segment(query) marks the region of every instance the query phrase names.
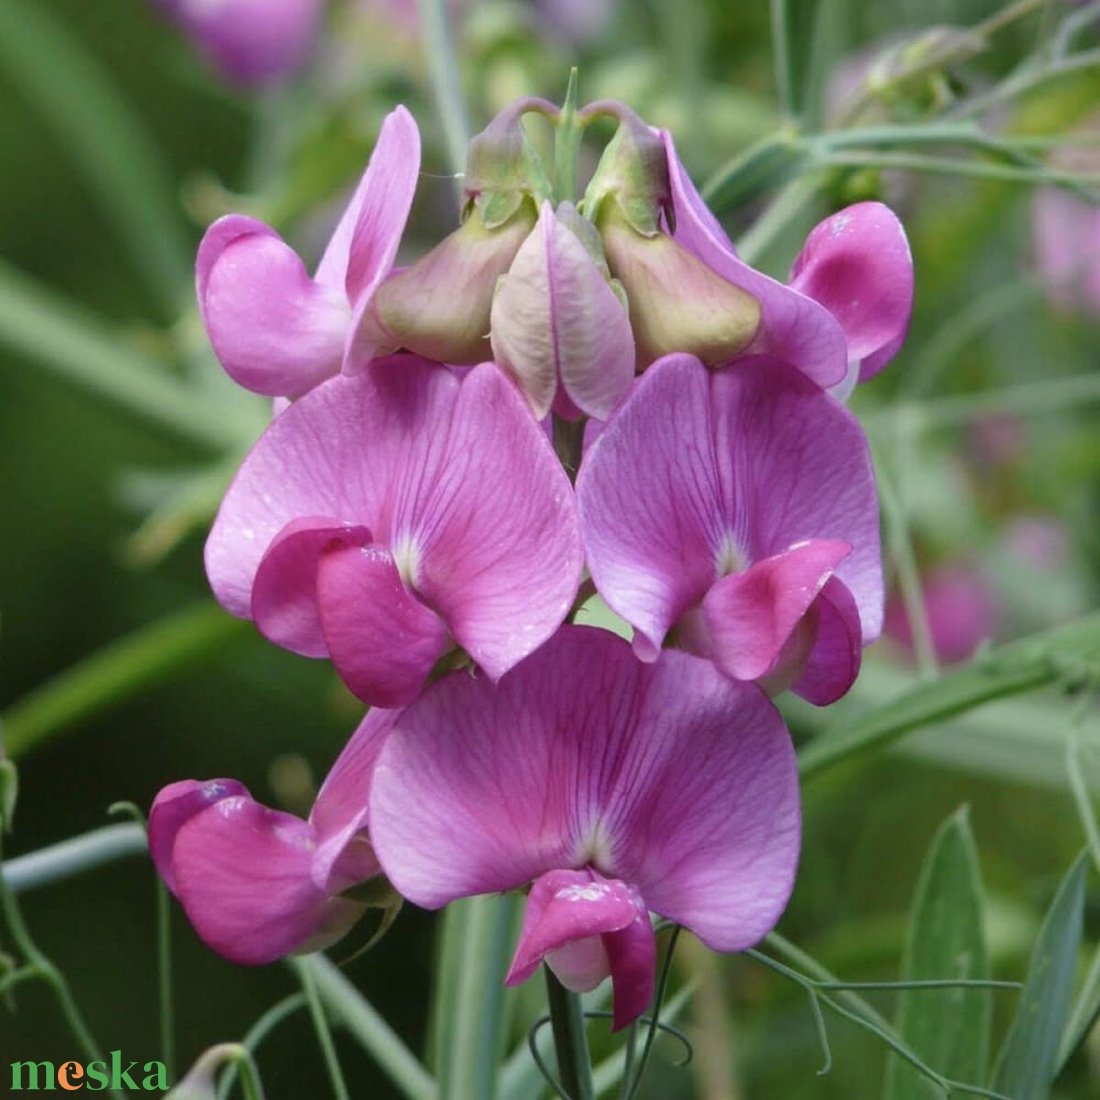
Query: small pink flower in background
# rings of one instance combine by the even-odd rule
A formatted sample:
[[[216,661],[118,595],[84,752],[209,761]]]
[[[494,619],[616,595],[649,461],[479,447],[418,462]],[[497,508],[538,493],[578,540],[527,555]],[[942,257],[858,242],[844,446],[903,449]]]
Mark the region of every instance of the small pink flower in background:
[[[1035,515],[1021,515],[1010,520],[1003,534],[1004,544],[1009,553],[1019,562],[1037,571],[1052,572],[1065,566],[1071,557],[1072,541],[1069,529],[1065,522],[1053,516]]]
[[[590,252],[578,234],[586,229],[595,236],[597,231],[567,204],[555,212],[548,201],[542,207],[537,225],[520,248],[492,303],[491,338],[494,359],[518,380],[539,420],[555,406],[559,414],[582,412],[604,421],[629,391],[634,375],[634,343],[627,311],[611,284],[606,264],[593,258],[599,255],[598,235]]]
[[[882,588],[877,499],[867,443],[859,425],[847,410],[786,364],[767,357],[749,357],[731,369],[712,374],[690,356],[670,356],[650,368],[586,454],[576,486],[587,560],[596,587],[609,606],[635,628],[634,649],[643,660],[655,660],[669,633],[683,647],[712,659],[724,672],[738,680],[761,680],[773,691],[787,687],[820,706],[844,695],[858,674],[861,647],[877,639],[882,621]]]
[[[924,579],[922,587],[926,615],[933,648],[938,659],[947,665],[969,659],[982,642],[994,636],[998,618],[998,601],[983,573],[973,566],[960,563],[932,570]],[[893,596],[887,606],[883,632],[911,654],[913,645],[912,627],[903,603],[899,596]]]
[[[366,835],[367,793],[377,754],[392,725],[392,715],[374,711],[361,725],[335,763],[319,793],[308,821],[260,805],[237,780],[181,781],[164,788],[156,798],[149,817],[149,850],[162,879],[184,908],[198,934],[210,948],[237,964],[262,965],[288,954],[318,950],[340,939],[365,912],[366,904],[339,895],[377,875],[378,864]]]
[[[1033,236],[1038,271],[1052,303],[1061,310],[1095,315],[1100,314],[1100,207],[1060,188],[1042,187],[1036,191],[1033,203]]]
[[[797,770],[792,746],[780,716],[762,691],[724,678],[708,663],[683,653],[665,653],[655,665],[640,664],[623,641],[605,631],[568,626],[495,685],[457,673],[435,684],[394,719],[394,732],[379,755],[371,791],[370,830],[380,864],[399,892],[418,905],[435,909],[459,897],[513,889],[533,881],[523,929],[507,981],[523,982],[544,958],[568,988],[585,991],[611,975],[614,986],[614,1026],[621,1029],[644,1011],[653,994],[655,945],[648,911],[682,924],[716,951],[738,951],[753,945],[774,926],[790,895],[798,855],[800,827]]]
[[[327,0],[158,0],[159,6],[190,36],[198,50],[214,64],[228,80],[246,86],[274,83],[291,76],[305,65],[313,53]]]
[[[812,231],[793,267],[790,285],[781,284],[740,261],[728,236],[706,206],[676,154],[670,134],[661,131],[668,159],[676,240],[717,273],[758,299],[762,313],[758,332],[743,354],[767,353],[794,365],[820,386],[844,398],[858,382],[872,377],[895,355],[905,338],[912,306],[913,288],[912,260],[906,237],[897,217],[881,203],[858,203],[829,217]]]
[[[206,547],[207,573],[216,597],[231,614],[254,620],[262,633],[276,643],[304,656],[330,657],[350,689],[371,705],[398,706],[416,697],[439,658],[460,645],[495,680],[549,637],[565,617],[577,592],[583,561],[572,489],[546,438],[514,385],[491,363],[475,368],[460,381],[448,368],[406,354],[374,361],[354,376],[333,378],[281,412],[246,458],[221,507]]]
[[[419,171],[420,144],[416,123],[406,109],[400,106],[387,116],[366,170],[311,279],[298,255],[268,225],[243,215],[226,215],[208,229],[199,248],[196,271],[198,302],[204,326],[223,368],[243,387],[268,396],[298,396],[329,377],[359,365],[353,349],[354,332],[373,295],[391,269],[412,202]]]

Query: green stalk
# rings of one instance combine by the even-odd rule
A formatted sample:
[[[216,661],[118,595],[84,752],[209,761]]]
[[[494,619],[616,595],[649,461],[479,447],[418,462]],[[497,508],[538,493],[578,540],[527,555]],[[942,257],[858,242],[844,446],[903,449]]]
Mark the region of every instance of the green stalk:
[[[564,987],[548,966],[544,966],[547,998],[561,1087],[570,1100],[594,1100],[591,1064],[584,1017],[579,996]]]
[[[442,122],[450,167],[460,181],[465,172],[467,147],[470,140],[470,129],[455,49],[449,23],[445,0],[417,0],[417,8],[435,103]]]

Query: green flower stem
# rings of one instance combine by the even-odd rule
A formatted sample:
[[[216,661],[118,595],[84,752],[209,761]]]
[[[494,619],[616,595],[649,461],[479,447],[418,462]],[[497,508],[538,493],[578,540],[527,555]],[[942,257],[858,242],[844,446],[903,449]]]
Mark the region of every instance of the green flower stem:
[[[455,49],[448,20],[445,0],[417,0],[417,7],[433,92],[439,116],[442,122],[450,167],[459,179],[465,174],[466,153],[470,138],[470,130]]]
[[[577,190],[577,172],[578,158],[583,132],[577,118],[578,71],[575,66],[570,72],[566,95],[559,115],[555,122],[554,179],[553,189],[555,201],[575,203]]]
[[[194,252],[183,230],[174,184],[155,143],[105,70],[50,5],[31,0],[5,0],[0,6],[0,64],[60,139],[83,180],[88,183],[136,265],[157,296],[165,320],[173,320],[190,291]]]
[[[301,982],[318,1041],[336,1100],[349,1100],[349,1093],[343,1076],[324,1005],[321,999],[313,973],[301,958],[290,958],[289,962]]]
[[[13,894],[18,894],[63,880],[122,858],[146,854],[148,849],[145,831],[140,824],[129,822],[122,824],[112,824],[6,861],[0,869],[0,879]]]
[[[239,1045],[252,1055],[262,1042],[284,1020],[306,1006],[306,996],[299,992],[283,998],[264,1013],[249,1030]],[[231,1061],[222,1077],[218,1090],[218,1100],[227,1100],[239,1073],[239,1061]]]
[[[297,965],[307,972],[321,1000],[330,1013],[365,1050],[408,1100],[438,1100],[436,1083],[389,1025],[333,963],[325,955],[315,954],[299,959]],[[489,1097],[488,1092],[465,1094],[470,1097]]]
[[[131,694],[175,675],[191,663],[220,653],[228,644],[251,636],[251,624],[234,618],[210,601],[203,601],[143,628],[107,646],[55,676],[11,706],[2,717],[7,754],[16,759],[72,726]]]
[[[256,400],[256,417],[227,414],[227,408],[240,409],[239,402],[226,404],[199,396],[195,391],[167,373],[156,361],[143,357],[100,322],[84,313],[80,308],[49,291],[15,267],[0,260],[0,343],[18,355],[39,363],[61,377],[181,441],[215,455],[239,449],[254,439],[263,425],[260,410],[263,401]]]
[[[74,1039],[87,1061],[106,1062],[77,1005],[65,976],[39,948],[31,936],[23,918],[14,889],[10,886],[6,871],[0,874],[0,910],[16,948],[23,954],[27,969],[51,988]],[[123,1100],[124,1094],[112,1088],[109,1094],[117,1100]],[[4,868],[2,844],[0,836],[0,868]]]
[[[584,1017],[579,996],[564,987],[548,966],[544,966],[547,997],[561,1086],[570,1100],[594,1100],[591,1064]]]
[[[1095,612],[1074,622],[1050,629],[998,648],[964,668],[932,682],[920,682],[891,701],[859,715],[845,717],[842,726],[815,738],[798,753],[801,777],[809,778],[844,760],[854,759],[885,747],[910,732],[986,703],[1070,678],[1082,662],[1100,659],[1100,612]]]
[[[503,984],[514,938],[519,897],[514,895],[489,895],[452,902],[444,912],[432,1029],[435,1064],[443,1100],[492,1099],[496,1093],[497,1071],[505,1048],[505,988]]]
[[[839,167],[896,169],[1031,184],[1051,184],[1075,188],[1085,184],[1094,187],[1100,184],[1100,175],[1058,171],[1045,165],[1003,164],[936,156],[886,152],[868,153],[839,151],[828,154],[824,160],[825,164]]]

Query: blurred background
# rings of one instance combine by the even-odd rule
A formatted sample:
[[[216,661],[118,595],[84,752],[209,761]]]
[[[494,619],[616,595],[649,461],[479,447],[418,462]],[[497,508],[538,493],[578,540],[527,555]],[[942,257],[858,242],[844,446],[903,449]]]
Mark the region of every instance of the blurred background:
[[[277,650],[212,605],[200,560],[205,531],[230,473],[268,419],[268,405],[229,384],[206,347],[191,286],[194,249],[207,223],[231,210],[272,222],[312,264],[371,150],[381,119],[399,101],[411,107],[425,137],[423,177],[405,247],[412,256],[457,224],[454,184],[414,5],[396,0],[332,0],[294,36],[301,54],[272,75],[236,69],[174,5],[128,0],[4,0],[0,8],[0,512],[0,706],[21,789],[8,858],[106,824],[113,802],[147,807],[160,786],[183,777],[238,776],[261,801],[301,809],[362,710],[327,666]],[[767,5],[681,0],[450,4],[468,110],[475,131],[512,98],[533,93],[561,101],[571,65],[580,65],[581,101],[610,95],[672,132],[696,181],[711,181],[724,221],[755,264],[782,278],[811,226],[828,212],[865,197],[886,200],[904,220],[916,257],[916,310],[909,340],[891,367],[854,397],[879,461],[893,582],[887,637],[865,656],[865,673],[850,697],[826,713],[788,708],[797,740],[834,727],[996,644],[1073,621],[1096,607],[1100,534],[1100,209],[1048,180],[1100,173],[1100,67],[1093,61],[999,95],[1023,64],[1041,64],[1072,6],[1049,2],[997,23],[1006,5],[979,0],[792,3],[812,47],[787,84],[809,131],[925,124],[985,99],[970,116],[992,135],[1009,135],[1022,160],[962,145],[860,146],[824,165],[767,145],[752,171],[722,169],[784,125]],[[985,883],[985,924],[995,976],[1019,978],[1054,888],[1085,839],[1066,775],[1066,737],[1078,738],[1084,784],[1100,792],[1100,720],[1067,696],[1064,684],[967,713],[806,783],[803,869],[781,932],[848,980],[896,978],[921,860],[940,822],[966,804]],[[675,1068],[676,1044],[660,1045],[646,1097],[771,1100],[880,1096],[887,1051],[879,1040],[831,1018],[832,1066],[827,1076],[806,995],[745,958],[709,960],[688,946],[677,965],[701,982],[693,1067]],[[133,857],[21,896],[27,925],[64,972],[102,1047],[141,1061],[158,1058],[155,879],[145,859]],[[178,910],[172,913],[178,1065],[186,1066],[211,1043],[241,1037],[264,1010],[297,986],[285,967],[240,970],[203,948]],[[348,974],[416,1051],[425,1045],[435,920],[408,907],[379,948],[349,964]],[[68,1031],[46,986],[26,982],[0,1000],[0,1062],[74,1057]],[[323,1069],[304,1013],[259,1057],[269,1097],[319,1096]],[[1072,1061],[1057,1095],[1068,1100],[1100,1095],[1100,1044],[1092,1042]],[[398,1096],[353,1043],[339,1044],[355,1096]],[[1081,20],[1072,45],[1096,53],[1098,24]],[[1091,940],[1100,930],[1100,904],[1093,890],[1085,921]],[[998,1034],[1012,1015],[1013,997],[996,997]]]

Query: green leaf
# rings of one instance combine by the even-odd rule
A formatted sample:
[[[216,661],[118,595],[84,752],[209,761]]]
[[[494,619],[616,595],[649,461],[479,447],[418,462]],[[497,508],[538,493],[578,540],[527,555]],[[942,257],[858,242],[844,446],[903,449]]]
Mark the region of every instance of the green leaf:
[[[1100,1016],[1100,947],[1094,955],[1082,988],[1075,1003],[1062,1037],[1057,1062],[1057,1069],[1059,1073],[1068,1060],[1089,1034]]]
[[[0,756],[0,834],[11,831],[18,792],[18,774],[13,762]]]
[[[965,807],[951,816],[937,832],[923,867],[911,915],[902,971],[902,981],[915,981],[944,979],[987,980],[988,961],[982,923],[980,871]],[[897,1026],[901,1038],[931,1066],[946,1077],[968,1083],[985,1080],[992,1006],[990,989],[957,987],[933,990],[905,990],[900,996]],[[909,1064],[893,1055],[888,1066],[886,1094],[888,1100],[922,1100],[930,1096],[928,1081]]]
[[[1059,1050],[1071,1000],[1078,952],[1081,942],[1087,853],[1083,853],[1075,862],[1061,884],[1041,927],[1017,1011],[999,1058],[994,1088],[1018,1100],[1047,1100],[1057,1070]]]

